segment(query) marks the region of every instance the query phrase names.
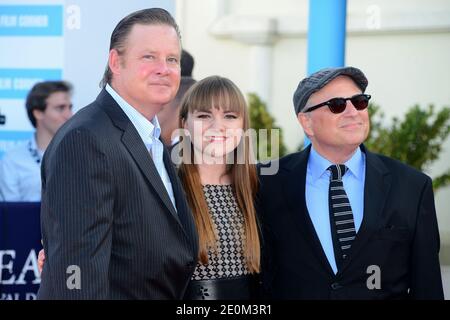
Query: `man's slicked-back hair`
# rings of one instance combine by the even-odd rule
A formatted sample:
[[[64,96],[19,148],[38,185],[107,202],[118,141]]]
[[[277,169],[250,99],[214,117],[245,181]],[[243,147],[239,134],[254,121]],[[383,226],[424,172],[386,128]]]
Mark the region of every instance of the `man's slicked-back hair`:
[[[148,9],[145,9],[134,12],[123,18],[116,26],[112,33],[110,41],[110,50],[115,49],[120,55],[124,53],[126,49],[126,40],[134,25],[138,24],[145,25],[166,25],[174,28],[180,40],[181,40],[181,35],[177,24],[169,12],[161,8],[152,8]],[[109,67],[109,63],[107,63],[103,78],[100,83],[100,88],[105,88],[106,84],[110,84],[112,79],[112,73]]]

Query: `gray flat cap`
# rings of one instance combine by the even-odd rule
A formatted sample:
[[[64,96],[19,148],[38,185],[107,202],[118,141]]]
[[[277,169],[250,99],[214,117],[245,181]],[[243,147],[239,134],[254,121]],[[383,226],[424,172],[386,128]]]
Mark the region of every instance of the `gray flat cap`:
[[[296,115],[303,110],[310,96],[322,88],[332,80],[341,75],[348,76],[353,79],[360,89],[364,92],[368,84],[368,81],[364,74],[360,69],[353,67],[340,67],[336,68],[324,68],[303,79],[299,84],[294,94],[293,99]]]

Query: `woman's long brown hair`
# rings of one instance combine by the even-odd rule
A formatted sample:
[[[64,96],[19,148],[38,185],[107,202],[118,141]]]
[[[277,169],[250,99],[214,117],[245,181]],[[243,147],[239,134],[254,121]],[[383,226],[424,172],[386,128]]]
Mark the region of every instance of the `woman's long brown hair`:
[[[243,127],[244,133],[238,146],[233,153],[233,162],[227,166],[227,172],[230,176],[232,181],[232,188],[240,210],[244,218],[244,254],[249,272],[256,273],[260,271],[260,242],[254,202],[257,190],[258,182],[255,163],[253,159],[252,146],[249,135],[245,133],[249,127],[249,118],[246,103],[242,94],[235,84],[228,79],[217,76],[210,76],[194,84],[185,95],[181,104],[180,117],[180,128],[194,111],[205,111],[215,108],[221,108],[225,111],[234,111],[243,118]],[[186,192],[188,202],[193,213],[199,237],[199,261],[203,264],[208,264],[208,251],[217,248],[217,238],[214,231],[214,226],[203,191],[198,169],[194,161],[193,152],[183,152],[183,160],[179,169],[179,175]],[[182,140],[190,141],[189,136],[183,135]],[[194,149],[189,141],[188,147]]]

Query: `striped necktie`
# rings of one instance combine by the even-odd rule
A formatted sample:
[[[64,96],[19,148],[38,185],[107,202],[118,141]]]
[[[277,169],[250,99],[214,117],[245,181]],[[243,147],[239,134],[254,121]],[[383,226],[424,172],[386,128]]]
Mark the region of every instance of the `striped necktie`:
[[[341,165],[331,165],[328,169],[331,173],[330,177],[329,194],[329,208],[331,228],[335,257],[338,270],[342,267],[343,260],[346,258],[351,247],[352,243],[356,236],[356,232],[352,210],[348,197],[344,189],[342,179],[348,169],[345,165],[339,164]]]

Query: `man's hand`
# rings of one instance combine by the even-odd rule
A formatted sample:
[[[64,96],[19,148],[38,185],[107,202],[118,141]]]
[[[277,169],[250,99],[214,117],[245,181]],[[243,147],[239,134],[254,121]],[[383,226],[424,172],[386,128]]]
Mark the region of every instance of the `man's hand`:
[[[40,275],[42,272],[45,261],[45,253],[44,249],[43,249],[39,251],[38,258],[38,268]]]

